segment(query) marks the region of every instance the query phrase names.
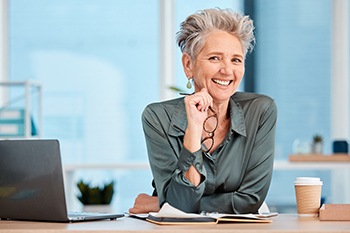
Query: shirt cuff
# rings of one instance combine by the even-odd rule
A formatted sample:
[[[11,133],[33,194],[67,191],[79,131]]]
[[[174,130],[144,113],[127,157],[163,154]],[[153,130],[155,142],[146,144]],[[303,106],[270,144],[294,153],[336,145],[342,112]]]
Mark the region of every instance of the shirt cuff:
[[[190,152],[185,148],[184,147],[182,151],[180,154],[178,162],[178,168],[183,172],[185,172],[193,165],[199,173],[203,174],[203,168],[202,164],[203,164],[202,150],[200,148],[199,150],[192,153]]]

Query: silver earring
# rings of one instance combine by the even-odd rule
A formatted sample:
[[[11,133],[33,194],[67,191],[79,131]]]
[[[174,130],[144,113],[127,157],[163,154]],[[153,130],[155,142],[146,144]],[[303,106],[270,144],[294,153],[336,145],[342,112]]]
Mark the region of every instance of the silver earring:
[[[192,83],[191,83],[193,80],[193,78],[189,78],[186,86],[189,90],[190,89],[192,88]]]

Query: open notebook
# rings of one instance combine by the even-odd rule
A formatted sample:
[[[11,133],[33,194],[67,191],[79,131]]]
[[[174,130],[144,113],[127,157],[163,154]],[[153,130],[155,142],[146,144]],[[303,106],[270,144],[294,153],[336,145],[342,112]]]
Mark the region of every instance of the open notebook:
[[[143,218],[150,222],[161,225],[187,224],[216,224],[221,222],[242,223],[268,223],[272,222],[272,218],[278,215],[277,213],[255,214],[235,214],[213,213],[198,214],[190,213],[186,213],[172,206],[168,203],[165,203],[162,207],[159,212],[140,215],[132,215],[130,217]]]
[[[26,140],[0,140],[0,219],[45,221],[62,222],[87,221],[106,219],[115,219],[124,217],[124,214],[118,213],[114,214],[106,213],[73,213],[70,215],[67,211],[62,168],[60,150],[60,146],[58,140],[38,139],[33,140],[31,139]]]

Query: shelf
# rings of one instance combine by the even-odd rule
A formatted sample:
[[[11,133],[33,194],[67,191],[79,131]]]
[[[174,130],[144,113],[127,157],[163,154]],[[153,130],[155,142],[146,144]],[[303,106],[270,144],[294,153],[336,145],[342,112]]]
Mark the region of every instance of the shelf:
[[[1,93],[0,100],[0,139],[21,138],[40,138],[42,131],[42,88],[39,82],[28,80],[16,81],[0,82]],[[36,101],[32,99],[35,93]],[[36,110],[32,107],[35,103]]]
[[[288,159],[291,162],[350,162],[350,155],[348,154],[331,154],[327,155],[319,154],[292,154],[294,155],[290,155]]]

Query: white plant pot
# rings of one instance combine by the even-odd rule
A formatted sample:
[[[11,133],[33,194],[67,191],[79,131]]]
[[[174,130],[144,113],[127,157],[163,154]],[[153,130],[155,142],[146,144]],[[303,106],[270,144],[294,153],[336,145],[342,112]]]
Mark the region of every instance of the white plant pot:
[[[323,143],[321,142],[316,142],[318,143],[313,143],[312,146],[312,153],[317,154],[322,154],[323,152]]]

